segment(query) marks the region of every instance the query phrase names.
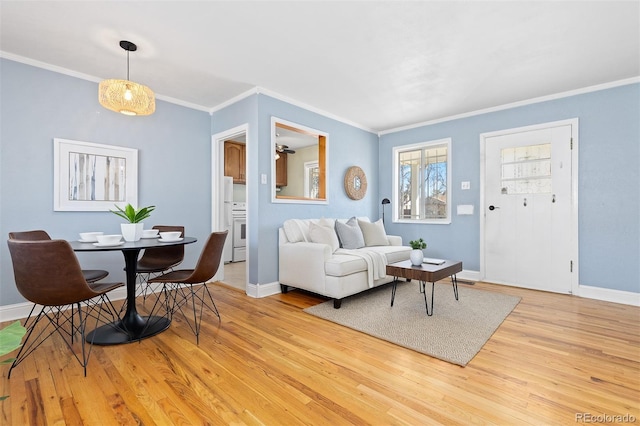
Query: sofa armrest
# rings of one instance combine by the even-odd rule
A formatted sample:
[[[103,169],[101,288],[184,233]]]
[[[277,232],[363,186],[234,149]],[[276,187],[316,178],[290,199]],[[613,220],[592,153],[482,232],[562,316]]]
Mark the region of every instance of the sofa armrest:
[[[296,243],[287,243],[279,245],[279,282],[282,284],[302,289],[321,294],[325,293],[325,261],[332,257],[331,246],[324,244],[305,242],[298,242]]]
[[[394,246],[402,246],[402,237],[400,236],[391,235],[387,235],[388,241],[389,241],[389,245]]]

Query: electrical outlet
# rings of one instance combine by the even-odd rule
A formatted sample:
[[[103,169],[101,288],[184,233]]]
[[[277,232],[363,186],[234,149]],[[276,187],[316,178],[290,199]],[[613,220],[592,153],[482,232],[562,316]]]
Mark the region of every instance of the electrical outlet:
[[[461,188],[462,190],[466,190],[470,189],[470,182],[468,181],[465,181],[461,182]]]

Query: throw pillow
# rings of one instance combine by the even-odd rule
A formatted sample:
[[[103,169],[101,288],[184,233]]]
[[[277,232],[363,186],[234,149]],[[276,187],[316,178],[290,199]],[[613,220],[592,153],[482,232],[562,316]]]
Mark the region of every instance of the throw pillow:
[[[314,243],[320,243],[329,245],[331,247],[332,253],[336,251],[340,246],[338,238],[334,229],[329,227],[319,225],[312,222],[309,225],[309,233],[310,241]]]
[[[284,232],[289,242],[295,243],[296,242],[306,242],[307,240],[305,236],[305,229],[306,227],[308,232],[308,226],[304,220],[296,219],[289,219],[284,222],[283,227]]]
[[[346,223],[342,223],[336,220],[336,230],[341,246],[346,249],[357,249],[365,246],[364,239],[362,232],[356,218],[352,217]]]
[[[362,232],[364,238],[365,246],[384,246],[389,245],[389,243],[383,223],[381,219],[374,223],[366,222],[368,221],[358,220],[359,227],[361,228]]]

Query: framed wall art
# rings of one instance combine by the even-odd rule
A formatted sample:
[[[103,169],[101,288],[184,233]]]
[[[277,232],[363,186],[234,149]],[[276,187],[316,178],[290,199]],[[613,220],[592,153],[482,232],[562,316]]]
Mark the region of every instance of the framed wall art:
[[[129,148],[63,139],[54,138],[54,211],[108,211],[113,209],[115,204],[124,206],[128,203],[137,206],[137,174],[138,150]]]

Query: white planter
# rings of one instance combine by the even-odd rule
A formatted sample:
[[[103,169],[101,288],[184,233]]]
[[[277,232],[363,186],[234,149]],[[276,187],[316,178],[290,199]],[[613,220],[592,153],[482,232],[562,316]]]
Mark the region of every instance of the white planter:
[[[423,251],[419,249],[413,249],[410,253],[410,258],[412,265],[417,266],[422,264],[424,257]]]
[[[144,223],[122,223],[121,226],[122,235],[125,241],[132,242],[140,240],[142,236],[144,225]]]

